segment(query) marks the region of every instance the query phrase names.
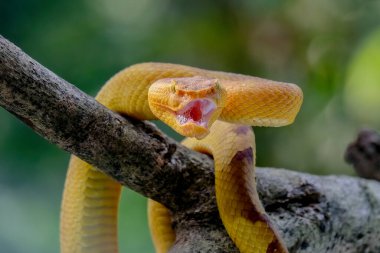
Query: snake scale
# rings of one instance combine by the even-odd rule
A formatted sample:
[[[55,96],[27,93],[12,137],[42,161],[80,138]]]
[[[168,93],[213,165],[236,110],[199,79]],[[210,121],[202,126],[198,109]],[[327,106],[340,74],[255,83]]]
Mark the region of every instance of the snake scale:
[[[184,136],[193,138],[186,138],[182,144],[199,152],[210,154],[214,158],[215,168],[215,188],[217,204],[221,219],[230,237],[242,253],[283,253],[288,252],[284,243],[265,212],[257,194],[255,178],[255,139],[250,126],[284,126],[293,122],[300,108],[303,98],[301,89],[293,84],[272,81],[251,76],[201,69],[182,65],[159,63],[141,63],[129,67],[119,72],[106,83],[95,98],[111,110],[128,115],[140,120],[159,119]],[[72,156],[67,173],[61,211],[61,253],[118,253],[117,228],[117,215],[121,186],[116,182],[79,158]],[[175,239],[175,234],[171,227],[170,213],[163,205],[150,200],[148,206],[149,222],[154,244],[157,253],[168,252]]]

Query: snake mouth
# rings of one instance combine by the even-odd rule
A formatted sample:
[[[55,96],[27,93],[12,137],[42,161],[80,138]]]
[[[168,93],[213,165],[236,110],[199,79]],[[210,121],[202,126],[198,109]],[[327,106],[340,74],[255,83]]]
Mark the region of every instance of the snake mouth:
[[[197,99],[190,102],[183,107],[183,108],[176,112],[176,116],[177,120],[180,125],[184,125],[190,123],[192,123],[205,128],[208,128],[208,124],[211,117],[213,113],[216,109],[217,108],[216,103],[209,99]]]

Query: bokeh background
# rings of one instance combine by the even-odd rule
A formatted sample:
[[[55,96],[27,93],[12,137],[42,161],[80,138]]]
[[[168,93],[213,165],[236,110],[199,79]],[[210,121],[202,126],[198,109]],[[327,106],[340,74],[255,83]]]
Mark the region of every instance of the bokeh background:
[[[117,71],[131,64],[148,61],[173,62],[211,69],[242,73],[299,84],[304,92],[304,105],[294,125],[281,128],[256,128],[258,165],[279,167],[319,174],[354,174],[352,169],[342,161],[345,148],[355,136],[358,130],[364,127],[380,130],[380,1],[330,0],[234,0],[206,1],[168,0],[70,0],[61,1],[39,0],[20,0],[10,1],[0,0],[0,33],[13,42],[42,64],[89,94],[95,95],[104,82]],[[59,251],[59,214],[61,194],[69,155],[43,139],[7,112],[0,108],[0,253],[50,253]],[[120,245],[123,252],[153,252],[146,221],[146,199],[130,191],[124,191],[120,213]]]

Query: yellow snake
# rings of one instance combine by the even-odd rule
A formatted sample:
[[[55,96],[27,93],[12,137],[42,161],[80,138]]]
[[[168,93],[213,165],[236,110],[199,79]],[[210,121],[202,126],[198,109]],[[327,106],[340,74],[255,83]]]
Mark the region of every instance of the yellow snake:
[[[107,82],[96,97],[98,101],[112,110],[140,119],[160,119],[179,133],[190,138],[185,139],[183,144],[197,151],[212,154],[215,164],[215,187],[217,204],[221,219],[230,237],[242,253],[288,252],[285,246],[265,212],[260,202],[256,189],[254,168],[255,158],[254,136],[250,126],[282,126],[292,123],[302,104],[302,91],[294,84],[282,83],[244,75],[205,70],[182,65],[158,63],[143,63],[131,66],[118,73]],[[116,182],[79,158],[72,156],[66,180],[61,213],[61,253],[118,253],[117,230],[117,212],[121,186]],[[149,222],[156,252],[163,253],[169,250],[175,239],[175,233],[171,230],[170,212],[158,202],[150,201],[148,206]]]

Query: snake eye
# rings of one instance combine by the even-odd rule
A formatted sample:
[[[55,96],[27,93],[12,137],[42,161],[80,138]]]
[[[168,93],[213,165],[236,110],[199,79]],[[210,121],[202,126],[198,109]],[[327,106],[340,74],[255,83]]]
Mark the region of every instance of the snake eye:
[[[215,79],[215,90],[220,90],[221,88],[221,87],[220,83],[218,79]]]
[[[170,89],[171,92],[174,93],[176,92],[176,81],[175,80],[171,80]]]

